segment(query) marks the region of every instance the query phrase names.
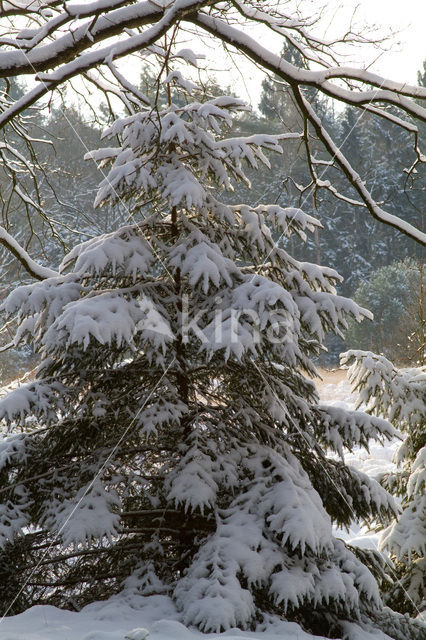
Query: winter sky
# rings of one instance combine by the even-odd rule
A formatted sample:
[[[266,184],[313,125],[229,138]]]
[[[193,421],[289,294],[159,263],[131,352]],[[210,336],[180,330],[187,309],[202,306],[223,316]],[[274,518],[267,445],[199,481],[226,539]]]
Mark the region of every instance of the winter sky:
[[[378,28],[378,34],[388,35],[395,31],[395,36],[390,38],[389,43],[385,45],[388,50],[374,63],[372,68],[384,75],[400,80],[408,79],[410,82],[414,82],[426,56],[426,41],[425,37],[426,15],[426,0],[362,0],[343,0],[339,2],[332,0],[328,3],[329,7],[341,7],[336,16],[336,24],[345,24],[345,19],[350,16],[354,8],[358,6],[357,15],[357,23],[364,22],[371,26],[375,24]],[[372,51],[363,62],[373,62],[378,54]]]

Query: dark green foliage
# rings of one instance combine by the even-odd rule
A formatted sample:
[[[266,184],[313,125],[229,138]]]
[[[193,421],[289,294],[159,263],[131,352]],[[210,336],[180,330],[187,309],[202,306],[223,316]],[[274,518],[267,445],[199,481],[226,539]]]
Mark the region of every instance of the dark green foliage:
[[[356,302],[374,314],[374,321],[361,324],[350,322],[348,331],[346,335],[346,343],[350,348],[368,350],[385,355],[401,363],[407,363],[411,360],[416,361],[416,352],[424,341],[424,327],[421,335],[418,330],[422,323],[421,316],[423,310],[423,317],[426,301],[421,292],[420,270],[418,264],[409,259],[402,262],[395,262],[390,265],[381,268],[371,276],[369,280],[360,284],[354,295]],[[425,278],[423,273],[423,283]]]

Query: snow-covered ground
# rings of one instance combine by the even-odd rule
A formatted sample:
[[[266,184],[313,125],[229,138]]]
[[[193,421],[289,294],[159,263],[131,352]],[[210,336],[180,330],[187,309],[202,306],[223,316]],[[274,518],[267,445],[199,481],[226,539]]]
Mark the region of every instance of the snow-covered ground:
[[[243,632],[237,629],[230,630],[222,634],[206,634],[188,629],[179,622],[172,601],[166,596],[156,596],[126,598],[118,596],[107,601],[91,604],[78,613],[60,610],[50,606],[36,606],[19,615],[4,619],[0,624],[0,640],[122,640],[126,638],[133,640],[174,640],[205,640],[215,638],[226,640],[288,640],[313,640],[314,637],[302,631],[298,624],[290,623],[278,623],[269,627],[267,631],[257,633]]]
[[[177,620],[178,615],[170,598],[161,595],[143,597],[142,596],[116,596],[104,602],[98,602],[87,606],[79,612],[64,611],[51,606],[36,606],[18,615],[2,619],[0,623],[0,640],[232,640],[324,640],[324,636],[314,636],[303,631],[297,623],[279,621],[271,622],[265,630],[250,632],[232,629],[220,634],[204,634],[196,630],[187,628]],[[381,632],[369,633],[354,624],[347,624],[352,640],[391,640]]]
[[[267,629],[256,632],[244,632],[235,628],[221,634],[203,634],[195,630],[186,628],[178,620],[179,616],[170,598],[159,595],[143,597],[130,593],[124,593],[107,601],[94,603],[77,612],[64,611],[50,606],[40,606],[34,607],[21,614],[0,619],[0,640],[126,640],[145,640],[213,640],[298,640],[319,640],[319,636],[313,636],[304,632],[297,624],[279,621],[270,624]],[[369,453],[358,449],[346,456],[346,462],[373,476],[393,468],[392,458],[397,442],[384,447],[373,444]],[[354,399],[351,394],[349,382],[344,379],[336,383],[319,385],[323,403],[353,408]],[[336,531],[337,535],[359,546],[376,548],[378,536],[367,532],[354,524],[350,532],[340,530]],[[351,624],[351,637],[358,640],[384,640],[386,636],[380,633],[370,634]]]
[[[352,466],[377,479],[380,474],[393,470],[395,466],[392,460],[395,450],[399,445],[399,441],[397,439],[383,447],[378,443],[372,443],[368,452],[363,448],[355,448],[353,452],[345,454],[345,461],[348,465]],[[350,383],[346,378],[335,384],[326,384],[320,386],[321,399],[324,403],[349,409],[354,409],[354,403],[355,399],[351,392]],[[379,534],[369,531],[365,528],[353,523],[349,532],[342,529],[335,528],[335,534],[347,542],[360,547],[377,549]]]

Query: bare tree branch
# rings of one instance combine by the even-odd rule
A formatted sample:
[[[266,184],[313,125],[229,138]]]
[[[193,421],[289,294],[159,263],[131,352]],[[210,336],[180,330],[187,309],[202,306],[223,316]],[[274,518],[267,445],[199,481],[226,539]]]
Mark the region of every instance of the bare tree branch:
[[[8,249],[18,260],[30,276],[38,280],[42,280],[51,277],[58,276],[59,274],[53,270],[38,264],[32,259],[24,248],[20,246],[18,242],[2,227],[0,227],[0,243]]]
[[[187,24],[211,35],[221,43],[232,46],[260,67],[282,79],[287,85],[308,125],[305,133],[307,157],[314,188],[326,188],[336,197],[365,207],[374,218],[397,229],[422,244],[426,244],[426,234],[382,209],[325,128],[316,110],[303,93],[303,88],[312,87],[324,95],[344,104],[363,109],[413,134],[413,150],[417,157],[411,168],[426,160],[418,148],[416,120],[426,121],[426,109],[419,102],[426,99],[426,88],[389,80],[369,71],[341,65],[333,47],[336,43],[369,41],[363,36],[356,36],[350,28],[341,38],[332,42],[316,36],[311,29],[320,14],[303,18],[299,11],[292,16],[278,4],[262,6],[252,0],[233,0],[228,4],[212,0],[171,0],[167,3],[144,0],[95,0],[78,4],[59,1],[29,2],[1,2],[0,13],[0,79],[36,73],[36,84],[23,96],[14,102],[8,100],[0,101],[0,128],[18,123],[23,112],[62,85],[77,77],[85,77],[108,98],[109,93],[115,94],[132,113],[137,102],[146,102],[145,97],[125,77],[113,62],[137,52],[147,55],[154,50],[160,55],[162,38],[172,29]],[[319,70],[300,68],[268,50],[248,34],[245,27],[254,22],[280,35],[300,52],[304,59],[319,64]],[[316,163],[308,139],[314,132],[331,158],[328,162],[343,174],[360,198],[359,202],[319,180],[315,172]],[[20,30],[10,19],[24,15],[33,28]],[[31,203],[15,181],[14,193],[22,196],[28,212]],[[103,68],[113,75],[112,84],[103,80]],[[32,203],[34,210],[38,209],[37,203]],[[393,110],[383,109],[388,104]]]

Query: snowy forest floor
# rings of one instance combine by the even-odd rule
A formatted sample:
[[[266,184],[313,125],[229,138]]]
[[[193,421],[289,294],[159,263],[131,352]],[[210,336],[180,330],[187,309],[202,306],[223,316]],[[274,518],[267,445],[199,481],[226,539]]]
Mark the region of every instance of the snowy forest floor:
[[[202,634],[195,630],[184,627],[179,621],[179,616],[170,598],[159,595],[142,597],[129,592],[105,601],[94,603],[77,612],[64,611],[50,606],[36,606],[21,614],[0,619],[0,640],[123,640],[127,637],[132,640],[180,640],[220,640],[315,640],[320,638],[306,633],[296,624],[278,621],[257,632],[245,632],[233,629],[221,634]],[[359,449],[346,455],[346,462],[374,477],[393,468],[392,457],[397,444],[396,440],[384,447],[373,443],[369,452]],[[340,370],[328,371],[321,371],[323,381],[316,381],[323,403],[353,408],[354,401],[345,372]],[[349,531],[337,530],[336,535],[347,541],[364,548],[377,548],[378,534],[369,532],[354,523]],[[387,636],[377,634],[362,632],[362,640],[381,640]],[[358,632],[353,628],[354,638]]]

